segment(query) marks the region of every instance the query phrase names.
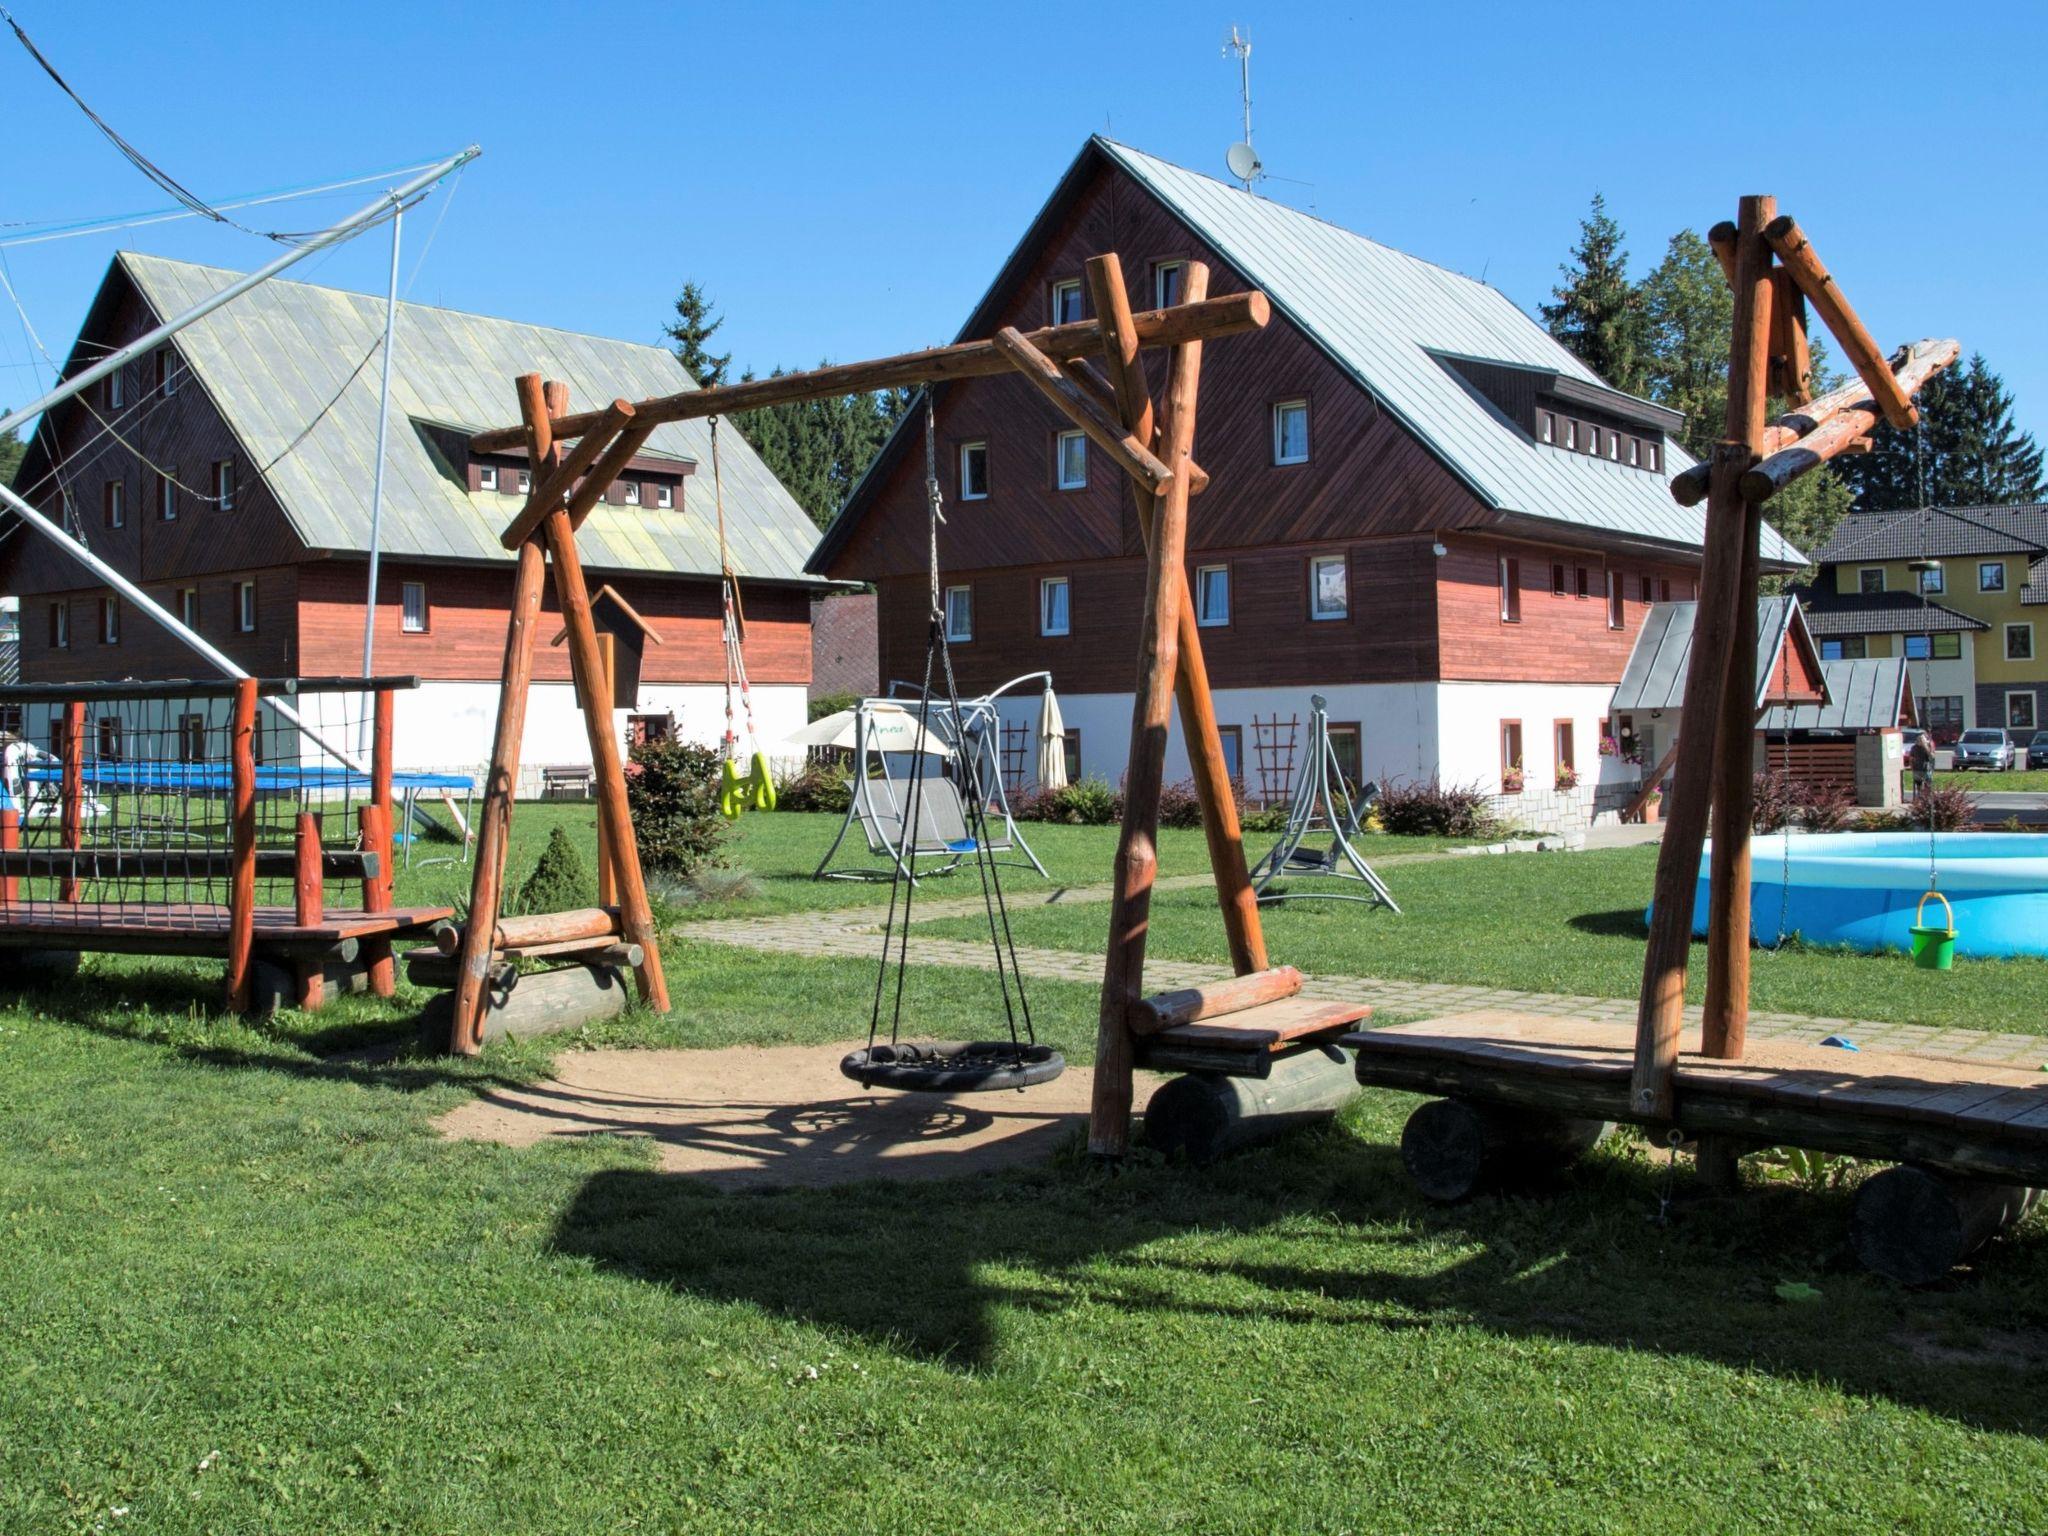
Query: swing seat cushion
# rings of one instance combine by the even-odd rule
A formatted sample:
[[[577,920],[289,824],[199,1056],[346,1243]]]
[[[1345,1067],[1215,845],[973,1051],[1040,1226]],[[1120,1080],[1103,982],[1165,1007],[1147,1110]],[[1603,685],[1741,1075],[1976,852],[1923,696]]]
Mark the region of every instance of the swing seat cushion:
[[[841,1073],[866,1088],[951,1093],[1021,1089],[1054,1080],[1065,1070],[1063,1056],[1053,1047],[1002,1041],[878,1044],[850,1052],[841,1062]]]

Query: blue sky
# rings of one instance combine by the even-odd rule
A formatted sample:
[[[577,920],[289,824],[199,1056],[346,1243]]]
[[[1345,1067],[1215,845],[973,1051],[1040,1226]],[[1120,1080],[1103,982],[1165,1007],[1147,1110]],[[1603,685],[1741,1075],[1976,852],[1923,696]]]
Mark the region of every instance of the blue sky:
[[[2018,393],[2021,424],[2048,441],[2048,239],[2047,5],[1770,5],[1247,6],[610,4],[109,4],[93,0],[8,0],[16,16],[90,102],[182,182],[211,199],[416,163],[476,140],[486,154],[464,176],[409,291],[413,299],[651,342],[682,279],[704,283],[729,316],[724,336],[740,364],[800,366],[947,341],[1086,134],[1097,130],[1211,174],[1238,130],[1237,78],[1220,45],[1232,22],[1252,35],[1255,132],[1273,197],[1493,283],[1527,308],[1546,297],[1592,192],[1604,192],[1641,271],[1676,229],[1730,216],[1738,193],[1768,190],[1801,219],[1884,345],[1936,333],[1983,351]],[[0,186],[0,223],[77,218],[157,207],[163,197],[122,162],[11,40],[0,35],[0,89],[13,139]],[[275,249],[246,236],[186,223],[6,251],[10,272],[45,343],[61,355],[116,244],[246,269]],[[314,281],[380,290],[388,252],[378,235],[299,269]],[[15,319],[0,308],[0,402],[29,396],[31,352]],[[293,228],[324,222],[365,199],[361,190],[270,215]],[[447,194],[408,221],[409,274]]]

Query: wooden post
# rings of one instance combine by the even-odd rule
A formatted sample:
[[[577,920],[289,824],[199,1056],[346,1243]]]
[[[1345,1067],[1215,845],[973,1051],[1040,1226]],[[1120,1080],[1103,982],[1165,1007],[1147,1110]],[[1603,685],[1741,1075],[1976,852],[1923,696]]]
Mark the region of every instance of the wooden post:
[[[226,978],[226,1005],[231,1012],[248,1012],[252,998],[253,944],[256,885],[255,872],[256,817],[254,744],[258,703],[256,680],[247,677],[236,683],[231,726],[231,850],[229,947]]]
[[[490,767],[478,821],[469,911],[452,1014],[449,1049],[460,1054],[476,1054],[483,1040],[491,939],[500,905],[507,847],[529,695],[538,617],[546,574],[544,553],[537,537],[519,546],[501,675],[501,690]],[[553,411],[538,375],[525,375],[516,385],[527,428],[529,461],[537,485],[555,454],[551,425]]]
[[[554,572],[554,583],[566,630],[573,680],[585,720],[594,766],[600,825],[605,827],[618,894],[623,938],[641,947],[644,959],[635,971],[642,999],[658,1012],[667,1012],[670,1005],[631,822],[619,744],[613,731],[610,695],[604,693],[604,668],[569,509],[551,512],[542,526]],[[479,915],[472,906],[472,923]]]
[[[315,926],[321,922],[324,910],[320,824],[318,816],[310,811],[301,811],[295,820],[294,920],[300,928]],[[323,960],[301,956],[295,962],[299,1008],[308,1011],[318,1010],[325,1001],[325,969]]]
[[[0,809],[0,852],[14,852],[20,850],[20,813],[16,808]],[[18,877],[10,873],[0,877],[0,904],[11,905],[18,901],[19,891]]]
[[[1699,864],[1720,756],[1716,748],[1741,577],[1743,537],[1749,521],[1738,483],[1754,457],[1767,392],[1769,251],[1761,231],[1774,212],[1773,199],[1748,195],[1742,199],[1737,233],[1733,328],[1724,436],[1713,451],[1700,591],[1686,681],[1682,730],[1689,744],[1677,761],[1665,836],[1660,846],[1639,1010],[1631,1086],[1631,1108],[1646,1119],[1669,1120],[1674,1109],[1673,1076],[1680,1043]],[[1727,888],[1714,885],[1709,908],[1726,921]]]
[[[1233,970],[1241,975],[1264,971],[1269,965],[1256,894],[1249,878],[1235,796],[1223,754],[1196,616],[1187,593],[1183,564],[1172,572],[1182,591],[1177,603],[1178,653],[1175,688]],[[1092,258],[1086,263],[1092,297],[1103,332],[1106,361],[1121,421],[1141,443],[1154,442],[1154,411],[1118,256],[1110,253]],[[1155,540],[1156,499],[1134,481],[1139,527],[1148,550]]]
[[[364,912],[387,912],[392,908],[395,877],[393,783],[394,694],[388,688],[374,691],[371,772],[371,818],[359,818],[362,847],[379,855],[377,874],[363,882],[362,899]],[[395,995],[396,972],[389,937],[369,937],[362,942],[370,991],[379,998]]]
[[[1201,361],[1200,341],[1177,345],[1172,356],[1164,418],[1159,433],[1171,479],[1159,506],[1147,561],[1146,588],[1121,832],[1115,864],[1108,948],[1099,1012],[1097,1054],[1091,1094],[1089,1149],[1098,1156],[1120,1158],[1128,1152],[1135,1052],[1127,1014],[1142,995],[1150,895],[1156,875],[1156,829],[1169,722],[1178,658],[1179,615],[1188,591],[1184,573],[1189,476]],[[1208,273],[1203,263],[1189,263],[1185,289],[1191,301],[1205,297]]]
[[[1896,379],[1888,361],[1792,217],[1773,218],[1762,232],[1770,248],[1775,250],[1788,275],[1818,311],[1867,388],[1886,420],[1897,430],[1909,431],[1918,421],[1918,412]]]
[[[608,907],[616,904],[616,880],[605,819],[600,814],[597,820],[597,889],[599,906]],[[613,718],[611,707],[616,702],[616,636],[608,630],[600,633],[598,637],[604,677],[604,687],[607,703],[605,718],[608,729]]]
[[[1702,1053],[1716,1058],[1740,1059],[1745,1047],[1751,967],[1752,841],[1755,795],[1756,674],[1758,655],[1758,593],[1761,510],[1755,503],[1743,503],[1742,546],[1721,710],[1714,740],[1715,759],[1712,810],[1711,894],[1707,981],[1703,1014]]]
[[[82,849],[84,791],[83,768],[86,727],[86,707],[83,701],[71,701],[64,708],[64,734],[61,757],[61,833],[65,849],[74,853]],[[67,875],[60,884],[59,900],[74,902],[79,901],[80,885],[75,875]]]

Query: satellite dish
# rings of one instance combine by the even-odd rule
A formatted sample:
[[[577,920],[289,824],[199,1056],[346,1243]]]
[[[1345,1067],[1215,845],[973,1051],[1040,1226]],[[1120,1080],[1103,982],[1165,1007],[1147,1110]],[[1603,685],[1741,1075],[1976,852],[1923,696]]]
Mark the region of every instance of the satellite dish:
[[[1238,142],[1230,146],[1226,153],[1226,163],[1231,175],[1241,181],[1250,182],[1262,173],[1262,165],[1251,145],[1245,142]]]

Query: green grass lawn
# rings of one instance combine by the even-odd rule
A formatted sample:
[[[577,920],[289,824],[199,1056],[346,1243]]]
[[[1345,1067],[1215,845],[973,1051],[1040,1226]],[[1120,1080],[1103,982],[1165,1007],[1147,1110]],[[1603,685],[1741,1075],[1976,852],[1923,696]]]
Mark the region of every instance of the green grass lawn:
[[[1973,793],[2048,792],[2048,769],[2027,769],[2000,772],[1992,771],[1946,771],[1935,774],[1937,785],[1960,787]]]
[[[2020,1532],[2048,1521],[2048,1224],[2039,1217],[1944,1287],[1909,1294],[1858,1273],[1845,1249],[1846,1197],[1766,1181],[1735,1202],[1681,1200],[1669,1225],[1655,1221],[1662,1195],[1689,1182],[1635,1137],[1611,1142],[1562,1187],[1431,1208],[1411,1193],[1394,1146],[1411,1098],[1370,1092],[1336,1124],[1200,1173],[1143,1159],[1110,1176],[1071,1150],[1043,1168],[927,1184],[720,1195],[656,1169],[646,1144],[611,1137],[517,1149],[438,1140],[430,1121],[490,1084],[533,1081],[564,1048],[840,1041],[861,1033],[868,967],[693,943],[684,927],[665,950],[677,1010],[662,1020],[635,1011],[574,1038],[493,1048],[474,1061],[330,1054],[405,1030],[418,993],[252,1024],[218,1015],[219,966],[94,957],[76,985],[0,996],[0,1532],[708,1532],[1829,1531]],[[1649,864],[1638,854],[1460,860],[1398,870],[1407,917],[1274,913],[1275,954],[1324,970],[1323,951],[1462,963],[1508,942],[1541,953],[1640,941],[1568,919],[1626,909]],[[745,822],[735,852],[763,878],[762,910],[810,899],[811,817]],[[935,1034],[984,1032],[990,979],[935,967],[915,977],[919,1022]],[[1085,1065],[1093,1032],[1093,987],[1034,983],[1041,1032]],[[1213,912],[1196,892],[1161,898],[1160,947],[1214,950]],[[511,870],[522,878],[551,824],[588,829],[588,807],[521,808]],[[1106,869],[1113,832],[1052,829],[1076,871]],[[467,889],[461,869],[402,875],[401,897]],[[874,900],[872,889],[830,885],[816,899]],[[1783,1281],[1810,1283],[1819,1300],[1780,1300]]]
[[[1347,904],[1298,902],[1265,909],[1266,935],[1273,958],[1309,972],[1468,984],[1613,997],[1634,996],[1640,985],[1644,943],[1643,913],[1652,885],[1657,849],[1644,847],[1579,853],[1466,858],[1419,864],[1387,872],[1402,915]],[[1752,1001],[1757,1009],[2048,1035],[2048,960],[1959,961],[1952,972],[1921,971],[1902,955],[1878,956],[1795,946],[1753,952]],[[1154,904],[1149,952],[1164,959],[1217,959],[1224,953],[1213,899],[1204,891],[1163,894]],[[1105,941],[1106,917],[1101,909],[1050,907],[1014,913],[1013,928],[1019,945],[1098,951]],[[975,924],[961,919],[933,923],[929,931],[946,936],[975,937]],[[1697,1002],[1704,987],[1705,944],[1695,944],[1690,993]]]

